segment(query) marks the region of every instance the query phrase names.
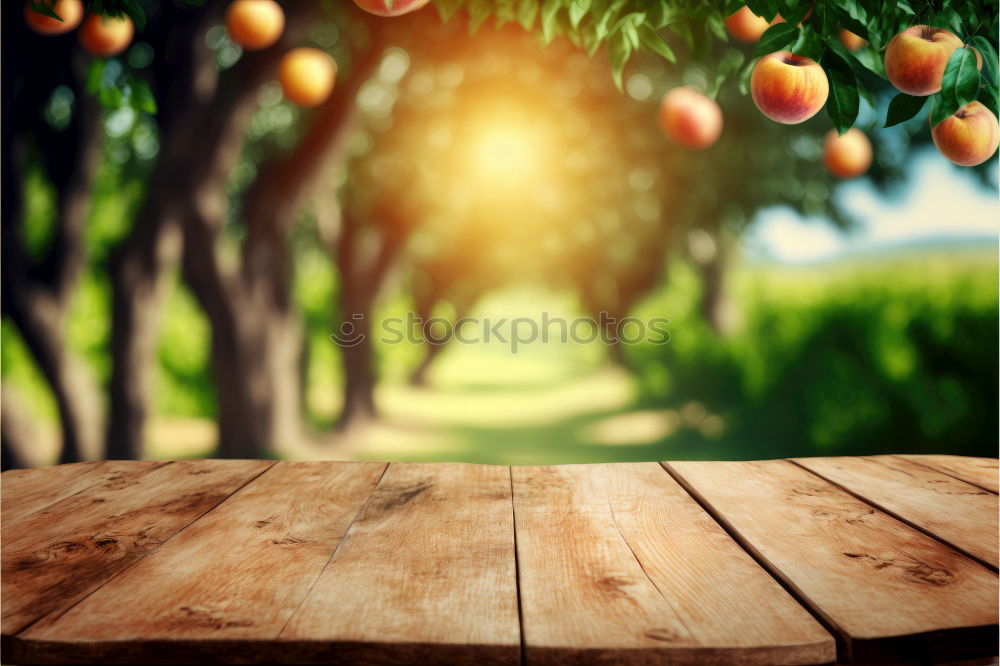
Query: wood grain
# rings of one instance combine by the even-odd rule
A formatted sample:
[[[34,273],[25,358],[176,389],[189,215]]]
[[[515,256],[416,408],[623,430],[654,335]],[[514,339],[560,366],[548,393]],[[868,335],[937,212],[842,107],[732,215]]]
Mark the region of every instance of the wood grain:
[[[989,570],[788,461],[756,462],[673,462],[666,465],[760,560],[838,633],[840,661],[951,660],[995,655],[997,643],[997,576]]]
[[[900,457],[935,469],[995,493],[1000,492],[1000,467],[996,458],[982,458],[948,455],[901,455]]]
[[[116,482],[120,488],[148,470],[167,464],[163,462],[127,461],[102,461],[77,463],[41,468],[10,470],[3,472],[0,487],[2,498],[0,505],[0,520],[8,524],[101,482]]]
[[[796,463],[859,496],[864,500],[995,568],[998,564],[998,496],[978,487],[914,462],[893,456],[874,457],[810,458],[795,459]]]
[[[300,661],[350,663],[518,663],[520,651],[513,524],[509,470],[505,467],[458,464],[424,464],[392,463],[316,583],[279,637],[295,643]]]
[[[244,484],[271,466],[273,461],[181,461],[148,470],[123,488],[117,479],[104,481],[3,527],[2,631],[5,636],[13,635],[48,615],[61,613],[226,498]]]
[[[736,664],[784,664],[827,663],[835,660],[835,640],[738,546],[657,463],[513,468],[525,649],[528,662],[569,664],[591,659],[607,663]]]
[[[197,652],[208,663],[232,656],[232,640],[247,639],[263,641],[276,638],[315,581],[385,469],[386,463],[317,462],[313,463],[280,462],[175,537],[52,622],[38,622],[20,635],[21,654],[33,662],[99,661],[105,663],[133,661],[140,654],[143,661],[169,662],[183,659]],[[221,647],[221,653],[207,647]]]

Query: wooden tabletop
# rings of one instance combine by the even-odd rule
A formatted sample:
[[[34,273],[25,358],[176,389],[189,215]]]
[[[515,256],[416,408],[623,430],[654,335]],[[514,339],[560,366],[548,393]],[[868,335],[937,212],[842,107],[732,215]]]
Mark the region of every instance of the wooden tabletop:
[[[932,663],[995,656],[998,637],[997,460],[934,456],[880,456],[739,462],[688,462],[516,467],[447,464],[247,461],[99,462],[5,472],[2,477],[2,642],[4,663],[215,662],[545,664],[801,664],[895,662]]]

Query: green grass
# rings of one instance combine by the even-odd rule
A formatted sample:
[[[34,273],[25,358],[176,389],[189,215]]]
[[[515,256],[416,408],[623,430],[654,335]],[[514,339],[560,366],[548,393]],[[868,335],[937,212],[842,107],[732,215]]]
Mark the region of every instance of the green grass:
[[[804,268],[748,267],[732,272],[728,295],[735,306],[733,330],[719,338],[696,315],[700,285],[689,265],[674,262],[665,287],[647,298],[633,314],[670,318],[671,341],[666,345],[638,345],[627,350],[630,373],[609,365],[603,345],[554,342],[523,345],[514,355],[506,343],[449,346],[432,369],[430,388],[412,388],[404,380],[424,350],[417,344],[380,345],[377,358],[383,378],[376,395],[384,420],[347,438],[322,434],[338,414],[340,376],[336,347],[328,339],[336,279],[320,256],[297,294],[309,328],[308,398],[315,438],[283,447],[277,454],[297,458],[337,458],[529,464],[678,459],[749,459],[793,455],[871,453],[897,450],[995,455],[997,387],[997,266],[995,252],[922,253]],[[187,291],[172,290],[158,347],[156,415],[150,434],[150,456],[181,457],[210,454],[215,435],[211,417],[215,405],[208,364],[208,324]],[[100,282],[85,282],[69,328],[72,344],[103,377],[106,372],[106,316]],[[55,411],[50,396],[9,322],[4,322],[3,379],[18,389],[43,423],[54,424]],[[477,314],[493,318],[538,317],[542,311],[572,319],[578,315],[572,298],[537,290],[521,289],[493,295],[480,304]],[[398,295],[381,305],[378,317],[400,316],[410,305]]]

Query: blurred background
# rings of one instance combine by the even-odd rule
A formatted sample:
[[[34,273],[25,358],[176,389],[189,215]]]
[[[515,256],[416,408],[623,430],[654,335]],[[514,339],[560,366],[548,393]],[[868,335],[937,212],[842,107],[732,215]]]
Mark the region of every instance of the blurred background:
[[[925,112],[898,127],[881,128],[892,90],[862,101],[861,127],[874,144],[875,160],[867,176],[840,182],[822,167],[822,140],[831,125],[823,112],[802,125],[780,126],[759,114],[735,77],[724,82],[718,97],[726,121],[721,140],[709,150],[696,153],[670,143],[656,122],[660,97],[678,84],[712,89],[719,65],[750,50],[717,42],[695,59],[632,58],[617,89],[603,51],[591,58],[561,38],[547,45],[516,26],[484,25],[473,35],[461,14],[444,25],[431,8],[391,21],[362,16],[350,3],[287,2],[284,44],[324,48],[338,62],[337,87],[328,103],[307,111],[285,102],[274,76],[280,48],[245,54],[226,37],[220,4],[160,3],[125,54],[93,64],[71,36],[41,37],[25,28],[20,2],[3,6],[3,221],[2,420],[4,468],[101,458],[257,457],[445,461],[520,464],[679,459],[738,459],[901,452],[996,456],[998,421],[998,158],[972,169],[953,166],[932,149]],[[544,341],[510,344],[380,340],[381,323],[407,314],[453,322],[461,317],[598,319],[600,314],[667,319],[668,343]],[[330,338],[347,322],[366,338],[344,347]]]

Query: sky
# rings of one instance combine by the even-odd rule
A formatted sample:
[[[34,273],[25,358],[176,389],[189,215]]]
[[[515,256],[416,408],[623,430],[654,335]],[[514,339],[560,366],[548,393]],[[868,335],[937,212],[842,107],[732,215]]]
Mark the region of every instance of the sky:
[[[979,241],[995,243],[1000,233],[1000,199],[996,190],[988,189],[950,164],[932,149],[916,155],[912,178],[897,190],[884,197],[864,179],[843,186],[838,193],[848,210],[856,215],[860,223],[857,229],[843,233],[820,217],[804,218],[786,207],[776,207],[762,211],[744,239],[744,252],[748,258],[775,260],[783,263],[804,264],[832,260],[913,243],[930,242]],[[994,157],[993,168],[996,180],[997,161]]]

